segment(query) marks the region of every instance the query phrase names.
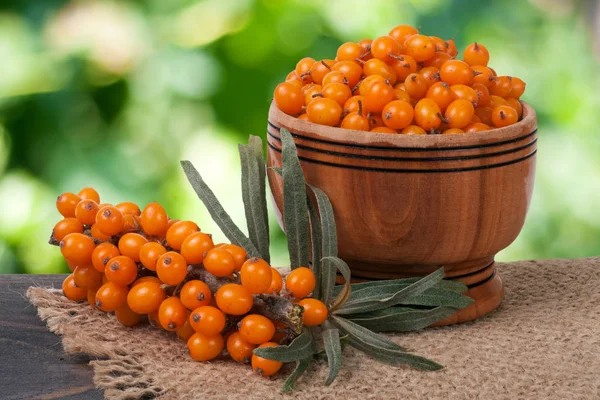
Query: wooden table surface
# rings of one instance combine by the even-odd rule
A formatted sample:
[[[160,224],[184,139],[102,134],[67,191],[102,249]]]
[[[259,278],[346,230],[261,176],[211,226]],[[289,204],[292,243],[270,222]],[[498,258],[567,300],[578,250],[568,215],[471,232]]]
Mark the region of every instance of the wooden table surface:
[[[103,399],[103,393],[95,388],[92,381],[93,375],[92,368],[88,365],[89,356],[68,356],[63,350],[60,337],[50,332],[37,316],[36,310],[25,297],[25,293],[29,286],[60,287],[65,275],[0,275],[0,400],[34,399],[39,400],[62,399]]]

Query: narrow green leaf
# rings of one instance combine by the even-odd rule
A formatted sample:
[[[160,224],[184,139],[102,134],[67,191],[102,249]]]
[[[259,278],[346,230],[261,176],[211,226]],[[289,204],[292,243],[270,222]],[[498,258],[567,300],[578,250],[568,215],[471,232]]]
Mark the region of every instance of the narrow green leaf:
[[[188,180],[199,198],[204,204],[212,218],[226,236],[232,243],[240,246],[246,250],[247,254],[251,257],[261,257],[259,252],[248,237],[238,228],[224,209],[212,191],[204,181],[199,173],[190,161],[185,160],[180,162]]]
[[[269,229],[269,225],[267,203],[266,176],[266,165],[264,155],[263,144],[262,139],[258,136],[250,135],[248,145],[252,154],[255,158],[258,166],[259,183],[261,203],[263,224],[266,228],[266,232],[265,236],[266,244],[264,239],[262,245],[257,247],[261,253],[265,255],[264,259],[268,262],[270,262],[270,257],[269,248],[270,244]]]
[[[340,338],[338,329],[326,329],[322,331],[322,337],[325,350],[327,355],[329,372],[326,380],[325,385],[330,385],[334,381],[338,374],[341,366],[341,362],[342,352]]]
[[[349,335],[349,339],[354,336],[367,343],[383,348],[400,351],[405,351],[406,349],[385,336],[373,332],[368,329],[361,326],[344,318],[338,317],[334,315],[331,319],[331,323],[337,327],[342,332]]]
[[[281,129],[280,133],[282,141],[283,189],[284,205],[283,215],[291,266],[292,270],[301,266],[308,266],[309,259],[308,236],[309,223],[306,190],[304,175],[298,158],[296,146],[290,133],[286,129]]]
[[[331,306],[331,312],[333,312],[346,303],[351,294],[351,284],[350,286],[351,273],[350,269],[344,261],[337,257],[324,257],[323,260],[331,262],[336,268],[336,270],[339,270],[344,278],[345,282],[343,288],[333,302]]]
[[[288,345],[259,348],[253,350],[254,354],[267,359],[284,362],[289,362],[296,361],[311,356],[316,353],[316,348],[313,336],[309,330],[306,329]]]
[[[345,317],[351,321],[374,332],[389,332],[393,331],[400,332],[420,330],[427,327],[436,322],[444,319],[452,315],[456,312],[456,308],[446,307],[439,307],[432,309],[428,309],[418,310],[405,307],[391,307],[386,309],[360,314],[352,314]]]
[[[379,280],[356,283],[352,284],[352,289],[353,293],[365,288],[372,287],[387,286],[385,285],[395,284],[408,286],[411,284],[416,282],[422,278],[420,277],[414,277],[410,278],[406,278],[390,280]],[[463,282],[443,279],[435,286],[461,293],[464,293],[468,288]],[[341,287],[336,287],[333,294],[336,294],[341,290]]]
[[[374,311],[396,305],[409,298],[419,295],[428,289],[434,286],[443,279],[444,273],[443,267],[423,278],[408,286],[389,296],[375,300],[370,300],[366,299],[361,301],[357,300],[352,302],[348,301],[344,306],[337,310],[336,314],[347,314],[359,312]]]
[[[265,175],[260,176],[260,168],[258,160],[250,146],[238,145],[242,172],[241,180],[243,201],[249,236],[250,239],[265,261],[270,262],[269,255],[269,231],[268,223],[264,220],[267,213],[265,194],[261,190],[261,180],[264,186]]]
[[[319,213],[321,218],[322,232],[322,257],[337,257],[337,236],[336,225],[332,206],[330,201],[326,194],[321,190],[311,185],[308,185],[313,192],[316,199]],[[330,259],[322,261],[321,286],[321,297],[318,299],[329,305],[333,296],[333,291],[335,284],[337,268]]]
[[[322,259],[322,249],[321,245],[322,241],[322,228],[320,219],[316,207],[312,201],[308,201],[309,218],[311,231],[312,253],[312,270],[315,276],[316,283],[312,295],[315,298],[320,299],[321,287]]]
[[[288,377],[284,383],[282,390],[284,392],[289,392],[294,390],[294,386],[299,377],[304,374],[304,373],[312,361],[312,357],[307,357],[309,358],[304,358],[296,361],[296,367]]]

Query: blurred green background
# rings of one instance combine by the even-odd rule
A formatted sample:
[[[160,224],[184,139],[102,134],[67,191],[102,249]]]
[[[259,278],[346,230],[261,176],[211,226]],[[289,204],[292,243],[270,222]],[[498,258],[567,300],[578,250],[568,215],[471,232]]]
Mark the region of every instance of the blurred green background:
[[[401,23],[413,24],[427,34],[456,39],[459,50],[475,40],[486,45],[492,54],[490,65],[502,75],[520,76],[528,85],[524,98],[538,111],[540,136],[535,194],[526,225],[518,240],[498,257],[502,260],[592,256],[600,253],[600,214],[596,209],[600,195],[600,85],[599,62],[600,10],[597,1],[541,0],[429,0],[425,1],[353,0],[262,0],[32,1],[0,1],[0,273],[48,273],[68,271],[57,249],[46,242],[59,215],[54,206],[57,194],[91,185],[100,191],[103,202],[134,201],[141,205],[154,200],[161,202],[173,218],[197,220],[204,231],[214,233],[220,242],[223,238],[187,184],[177,162],[181,159],[192,159],[237,223],[243,224],[237,143],[245,142],[248,134],[265,135],[267,110],[274,86],[286,76],[300,57],[333,58],[340,43],[379,36]],[[286,265],[287,257],[283,234],[272,220],[274,265]]]

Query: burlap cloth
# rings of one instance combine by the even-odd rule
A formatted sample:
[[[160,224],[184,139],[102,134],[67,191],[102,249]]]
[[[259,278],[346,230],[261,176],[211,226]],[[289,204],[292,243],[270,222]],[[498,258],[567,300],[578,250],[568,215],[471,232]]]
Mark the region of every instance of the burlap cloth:
[[[403,367],[392,367],[378,363],[350,348],[345,349],[342,369],[337,380],[329,387],[322,386],[326,376],[326,366],[323,362],[311,368],[299,381],[295,393],[282,394],[280,389],[284,376],[266,380],[254,374],[250,368],[231,361],[195,362],[189,358],[185,343],[164,332],[148,327],[124,328],[111,316],[82,304],[70,303],[57,289],[29,288],[27,295],[51,331],[61,336],[66,353],[86,353],[98,359],[90,362],[95,372],[94,383],[103,390],[107,399],[139,398],[184,399],[290,398],[302,399],[600,399],[600,258],[581,260],[526,261],[499,265],[499,269],[506,288],[505,300],[497,311],[479,321],[396,336],[395,340],[419,354],[429,357],[445,365],[446,369],[436,372],[421,372]]]

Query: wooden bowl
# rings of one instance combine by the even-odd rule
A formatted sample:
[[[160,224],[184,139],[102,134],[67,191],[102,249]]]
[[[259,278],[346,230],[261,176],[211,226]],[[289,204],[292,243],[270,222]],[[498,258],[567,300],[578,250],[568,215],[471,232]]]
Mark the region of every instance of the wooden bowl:
[[[444,265],[447,278],[461,280],[469,286],[468,294],[477,302],[442,323],[446,324],[471,320],[490,312],[500,304],[503,296],[503,286],[495,269],[494,256],[513,242],[523,227],[534,185],[537,145],[537,123],[535,111],[527,104],[523,104],[524,113],[521,121],[511,126],[480,133],[469,133],[454,135],[400,135],[363,132],[319,125],[297,119],[282,113],[273,102],[269,112],[267,138],[269,167],[281,167],[281,141],[279,131],[283,127],[293,134],[307,182],[322,189],[331,199],[336,218],[339,256],[350,265],[354,277],[366,279],[384,279],[425,275]],[[270,169],[268,175],[280,225],[282,204],[282,178]]]

